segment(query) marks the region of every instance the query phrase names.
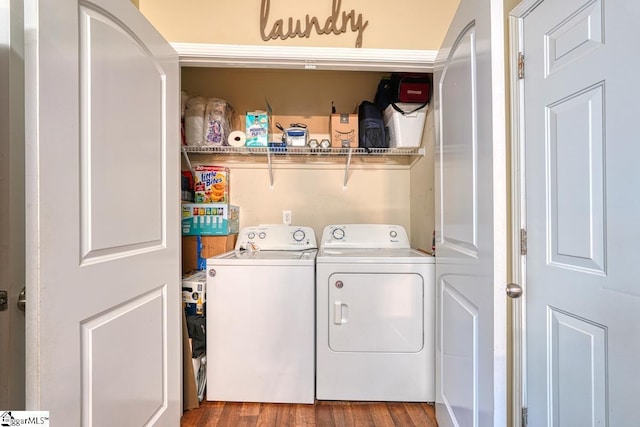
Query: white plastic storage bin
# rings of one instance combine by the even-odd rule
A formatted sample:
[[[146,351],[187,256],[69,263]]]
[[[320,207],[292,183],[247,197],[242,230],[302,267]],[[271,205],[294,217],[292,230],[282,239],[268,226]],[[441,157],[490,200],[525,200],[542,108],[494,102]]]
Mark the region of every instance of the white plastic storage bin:
[[[404,115],[396,110],[390,104],[385,110],[383,116],[385,125],[388,129],[389,135],[389,143],[391,148],[414,147],[420,147],[426,117],[427,105],[414,112],[421,104],[399,103],[395,103],[399,108],[408,113]]]

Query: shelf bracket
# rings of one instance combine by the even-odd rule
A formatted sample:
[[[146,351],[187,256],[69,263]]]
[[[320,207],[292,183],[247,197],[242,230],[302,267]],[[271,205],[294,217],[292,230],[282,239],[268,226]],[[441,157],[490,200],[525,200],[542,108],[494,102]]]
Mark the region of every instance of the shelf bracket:
[[[195,181],[195,172],[190,161],[188,154],[184,146],[182,146],[181,149],[183,155],[188,167],[190,172],[191,172],[192,176],[194,179]]]
[[[351,162],[352,152],[353,148],[349,148],[348,155],[345,166],[344,180],[343,187],[343,191],[347,189],[348,175]]]
[[[274,188],[274,184],[273,169],[271,155],[271,150],[267,150],[268,167],[269,171],[270,186],[270,190]]]

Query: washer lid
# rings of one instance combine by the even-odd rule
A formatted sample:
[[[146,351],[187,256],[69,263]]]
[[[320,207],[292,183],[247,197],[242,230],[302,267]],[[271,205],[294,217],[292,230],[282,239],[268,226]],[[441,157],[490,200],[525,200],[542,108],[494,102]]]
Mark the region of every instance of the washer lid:
[[[435,263],[435,257],[415,249],[394,249],[382,248],[364,249],[360,248],[348,249],[324,248],[319,251],[316,259],[316,263],[414,263]]]
[[[315,249],[300,251],[281,251],[277,250],[243,251],[238,250],[232,251],[207,259],[207,266],[229,265],[314,265],[317,252]]]

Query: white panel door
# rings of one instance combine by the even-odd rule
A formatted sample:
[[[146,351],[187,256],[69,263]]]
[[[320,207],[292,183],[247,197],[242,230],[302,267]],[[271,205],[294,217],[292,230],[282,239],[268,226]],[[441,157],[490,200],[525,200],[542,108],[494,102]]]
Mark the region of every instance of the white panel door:
[[[506,245],[504,81],[503,2],[491,0],[472,1],[462,0],[440,51],[439,66],[434,77],[437,133],[436,170],[437,335],[436,340],[436,413],[439,426],[506,426]]]
[[[23,52],[22,2],[14,0],[1,0],[0,5],[0,289],[8,292],[7,310],[0,312],[0,408],[24,409],[24,313],[18,310],[17,301],[24,284],[24,105],[23,89],[24,87]]]
[[[528,417],[531,426],[637,426],[640,383],[636,369],[640,355],[640,263],[637,258],[640,235],[639,167],[640,147],[637,136],[638,108],[637,70],[640,60],[627,49],[640,39],[640,3],[597,0],[546,1],[537,5],[523,19],[525,66],[524,90],[526,223],[528,238],[526,264]]]
[[[27,409],[51,410],[51,419],[64,420],[65,425],[99,426],[130,425],[178,425],[180,415],[181,383],[179,232],[179,99],[177,55],[128,0],[25,0],[26,83],[27,313]]]

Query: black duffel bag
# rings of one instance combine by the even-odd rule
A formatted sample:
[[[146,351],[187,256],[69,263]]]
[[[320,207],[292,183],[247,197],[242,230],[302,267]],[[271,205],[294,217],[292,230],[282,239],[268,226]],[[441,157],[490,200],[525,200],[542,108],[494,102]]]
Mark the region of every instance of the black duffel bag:
[[[381,110],[373,103],[369,101],[362,101],[359,106],[358,111],[358,135],[359,139],[358,146],[368,150],[374,148],[388,148],[389,144]]]

